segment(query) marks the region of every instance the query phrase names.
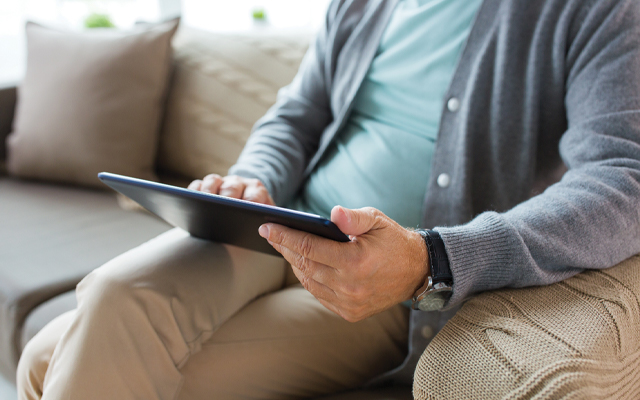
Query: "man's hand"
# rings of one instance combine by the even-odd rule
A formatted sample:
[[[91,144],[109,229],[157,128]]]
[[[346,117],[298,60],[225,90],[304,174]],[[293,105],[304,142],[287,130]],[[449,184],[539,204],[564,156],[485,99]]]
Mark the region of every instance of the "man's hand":
[[[216,174],[209,174],[201,180],[195,180],[187,187],[189,189],[211,193],[234,198],[241,199],[263,204],[272,205],[276,205],[265,187],[260,180],[245,178],[239,176],[233,175],[222,177]]]
[[[341,243],[271,223],[260,226],[259,233],[291,263],[294,272],[304,287],[316,297],[323,305],[348,321],[355,322],[383,311],[409,298],[422,286],[429,271],[426,247],[420,234],[403,228],[378,210],[371,208],[352,210],[337,206],[332,209],[331,219],[340,229],[351,238],[351,242]]]

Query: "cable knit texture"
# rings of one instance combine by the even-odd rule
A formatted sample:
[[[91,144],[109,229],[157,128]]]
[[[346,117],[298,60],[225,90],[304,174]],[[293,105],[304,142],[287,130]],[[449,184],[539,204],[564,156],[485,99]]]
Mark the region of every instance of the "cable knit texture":
[[[608,270],[586,272],[562,282],[548,286],[517,290],[511,289],[485,293],[467,302],[435,338],[421,357],[415,373],[414,396],[417,400],[433,399],[640,399],[640,274],[640,257],[636,256]]]

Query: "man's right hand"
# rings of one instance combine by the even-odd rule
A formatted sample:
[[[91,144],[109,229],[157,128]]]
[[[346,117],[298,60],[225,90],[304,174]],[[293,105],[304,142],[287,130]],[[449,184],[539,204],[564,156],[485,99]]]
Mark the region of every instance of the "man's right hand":
[[[261,181],[257,179],[253,179],[232,175],[222,177],[216,174],[209,174],[202,179],[193,181],[188,187],[188,189],[196,190],[224,196],[234,198],[270,205],[275,205],[274,201]]]

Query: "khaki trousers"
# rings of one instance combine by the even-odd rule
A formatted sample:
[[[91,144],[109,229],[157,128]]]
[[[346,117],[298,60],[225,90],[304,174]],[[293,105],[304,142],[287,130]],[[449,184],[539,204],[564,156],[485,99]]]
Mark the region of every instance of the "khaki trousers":
[[[55,319],[29,342],[20,361],[17,378],[20,399],[119,399],[280,399],[316,396],[355,387],[401,363],[407,351],[408,310],[400,305],[359,323],[349,323],[326,309],[299,284],[286,285],[289,266],[280,258],[192,238],[182,230],[174,229],[118,257],[89,274],[77,287],[78,308]]]

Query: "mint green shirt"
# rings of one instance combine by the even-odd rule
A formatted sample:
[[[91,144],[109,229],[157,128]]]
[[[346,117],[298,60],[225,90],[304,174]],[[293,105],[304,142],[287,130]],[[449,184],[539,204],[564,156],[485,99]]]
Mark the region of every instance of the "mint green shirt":
[[[291,204],[294,208],[328,217],[333,207],[338,204],[348,208],[375,207],[400,224],[407,227],[417,227],[420,220],[444,99],[459,57],[470,30],[481,0],[401,0],[383,34],[377,53],[359,90],[349,119],[303,187],[299,197]]]

